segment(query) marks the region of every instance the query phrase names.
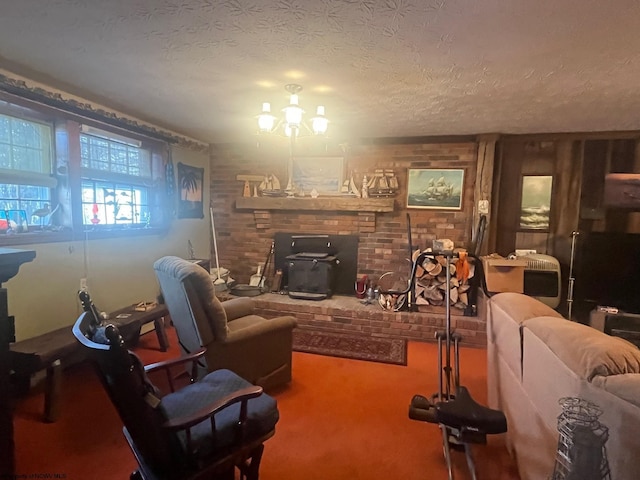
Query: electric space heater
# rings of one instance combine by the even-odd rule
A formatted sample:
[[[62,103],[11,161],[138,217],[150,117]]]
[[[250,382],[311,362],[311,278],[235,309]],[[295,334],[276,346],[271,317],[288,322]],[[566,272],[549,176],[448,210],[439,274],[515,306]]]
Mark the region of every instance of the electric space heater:
[[[554,257],[548,255],[535,253],[531,253],[526,255],[516,257],[520,260],[525,260],[527,264],[524,271],[524,294],[535,298],[554,309],[559,306],[561,299],[561,271],[559,261]]]

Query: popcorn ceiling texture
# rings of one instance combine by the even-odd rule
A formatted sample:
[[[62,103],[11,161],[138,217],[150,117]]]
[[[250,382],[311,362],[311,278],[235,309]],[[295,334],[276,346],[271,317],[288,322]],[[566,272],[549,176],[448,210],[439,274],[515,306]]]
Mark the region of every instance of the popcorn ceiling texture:
[[[271,101],[275,111],[286,104],[285,83],[302,84],[301,105],[310,111],[318,104],[325,104],[333,137],[345,138],[463,134],[631,130],[640,129],[640,95],[636,87],[640,72],[640,3],[636,0],[541,0],[537,1],[465,0],[114,0],[99,2],[88,0],[23,0],[3,3],[0,18],[0,67],[100,103],[206,143],[248,139],[255,130],[255,117],[263,101]]]

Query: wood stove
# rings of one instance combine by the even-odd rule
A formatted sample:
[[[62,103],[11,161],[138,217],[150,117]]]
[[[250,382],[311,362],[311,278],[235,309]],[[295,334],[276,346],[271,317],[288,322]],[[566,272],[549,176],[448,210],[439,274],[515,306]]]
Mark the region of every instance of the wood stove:
[[[291,298],[321,300],[332,296],[334,289],[335,268],[337,257],[326,254],[307,252],[302,252],[287,257],[288,265],[288,294]]]
[[[288,293],[291,298],[320,300],[331,297],[334,291],[335,266],[337,265],[337,257],[332,254],[336,251],[327,235],[301,235],[292,237],[291,248],[294,253],[286,257],[288,276]]]
[[[277,232],[274,237],[275,246],[274,263],[274,269],[282,269],[282,285],[292,298],[311,299],[321,300],[335,294],[354,295],[354,286],[357,274],[358,242],[358,235],[306,234]]]

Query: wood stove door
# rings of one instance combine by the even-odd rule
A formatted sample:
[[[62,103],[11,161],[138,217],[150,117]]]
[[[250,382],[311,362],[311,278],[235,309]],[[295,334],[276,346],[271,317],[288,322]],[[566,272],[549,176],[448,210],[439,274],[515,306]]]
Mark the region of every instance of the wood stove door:
[[[288,264],[288,285],[289,295],[295,298],[305,298],[307,297],[296,295],[300,293],[312,294],[309,298],[320,296],[327,298],[331,296],[333,292],[333,264],[336,257],[330,257],[321,260],[311,259],[289,259]]]

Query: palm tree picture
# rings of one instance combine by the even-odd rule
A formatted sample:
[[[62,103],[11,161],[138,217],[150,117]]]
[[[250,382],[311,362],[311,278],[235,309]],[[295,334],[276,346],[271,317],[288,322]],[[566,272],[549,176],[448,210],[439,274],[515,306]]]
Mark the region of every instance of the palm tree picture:
[[[178,214],[180,218],[203,218],[203,181],[204,169],[190,166],[178,162],[178,183],[180,191],[179,206]]]

